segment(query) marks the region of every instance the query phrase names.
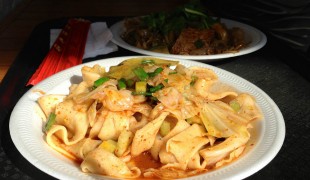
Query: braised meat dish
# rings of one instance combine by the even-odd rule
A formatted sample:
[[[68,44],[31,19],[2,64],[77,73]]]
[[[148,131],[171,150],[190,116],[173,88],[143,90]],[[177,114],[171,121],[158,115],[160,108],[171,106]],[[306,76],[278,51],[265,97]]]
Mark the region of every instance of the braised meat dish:
[[[226,53],[232,53],[237,52],[248,44],[245,39],[245,33],[243,29],[239,27],[233,27],[229,28],[222,22],[220,18],[215,18],[208,15],[206,10],[200,4],[194,3],[190,3],[178,8],[171,12],[165,12],[155,13],[141,17],[134,17],[125,19],[124,23],[125,31],[122,35],[122,39],[129,44],[142,49],[166,53],[184,55],[208,55]]]

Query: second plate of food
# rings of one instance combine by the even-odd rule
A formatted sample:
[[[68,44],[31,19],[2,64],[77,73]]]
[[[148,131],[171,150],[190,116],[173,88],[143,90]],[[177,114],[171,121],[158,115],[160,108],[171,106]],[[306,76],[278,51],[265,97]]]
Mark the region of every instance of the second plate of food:
[[[116,23],[109,28],[112,32],[113,36],[112,42],[121,47],[128,50],[138,53],[142,54],[147,55],[162,57],[184,59],[199,60],[214,61],[232,57],[239,56],[251,53],[256,51],[262,48],[266,44],[267,40],[266,36],[263,32],[256,28],[246,24],[232,20],[228,19],[221,19],[221,23],[228,29],[231,29],[235,27],[240,29],[244,32],[244,36],[245,46],[238,50],[230,51],[229,50],[221,53],[196,55],[189,52],[188,53],[180,52],[183,54],[173,54],[170,52],[160,50],[146,49],[133,45],[129,43],[124,38],[124,33],[127,31],[125,25],[125,20]],[[196,44],[199,42],[195,40]]]

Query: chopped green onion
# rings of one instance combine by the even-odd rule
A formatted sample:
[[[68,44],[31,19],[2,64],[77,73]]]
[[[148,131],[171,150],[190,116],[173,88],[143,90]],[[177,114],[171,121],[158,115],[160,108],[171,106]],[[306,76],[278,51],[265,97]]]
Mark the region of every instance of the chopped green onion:
[[[126,89],[126,81],[123,77],[122,79],[119,79],[118,82],[118,88],[121,89]]]
[[[142,81],[146,81],[147,80],[149,76],[142,67],[138,67],[133,70],[133,71],[138,78]]]
[[[44,131],[47,132],[52,126],[56,121],[56,114],[55,113],[51,113],[48,118],[46,125],[45,123]]]
[[[150,92],[153,93],[163,88],[165,86],[162,84],[160,84],[156,86],[150,88]]]
[[[159,67],[160,68],[155,69],[155,71],[151,73],[148,73],[149,77],[154,77],[163,71],[163,68]]]
[[[169,72],[169,75],[173,74],[177,74],[177,72],[175,71],[171,71],[173,72]]]
[[[194,85],[196,81],[198,78],[197,76],[193,76],[191,77],[192,81],[191,80],[190,85]]]
[[[109,80],[111,78],[105,77],[101,77],[103,78],[100,78],[94,82],[94,83],[93,87],[96,88],[98,87]]]
[[[150,98],[151,101],[155,102],[159,101],[158,100],[156,97],[152,96]]]

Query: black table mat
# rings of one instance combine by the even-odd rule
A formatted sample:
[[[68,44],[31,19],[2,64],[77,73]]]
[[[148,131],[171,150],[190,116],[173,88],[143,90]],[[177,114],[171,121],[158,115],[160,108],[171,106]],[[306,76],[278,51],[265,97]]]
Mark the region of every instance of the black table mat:
[[[273,39],[268,36],[268,41],[265,47],[253,53],[216,62],[208,63],[210,64],[229,71],[236,74],[253,83],[264,91],[273,99],[280,109],[284,117],[286,126],[286,137],[283,146],[278,154],[267,166],[248,178],[249,179],[307,179],[307,174],[310,169],[310,145],[308,141],[310,137],[310,83],[307,75],[296,67],[305,66],[306,64],[305,56],[301,55],[297,52]],[[12,142],[9,132],[9,118],[12,110],[18,100],[29,88],[24,86],[28,80],[42,61],[49,49],[49,30],[53,28],[62,28],[68,19],[56,19],[38,25],[33,31],[23,49],[17,57],[0,85],[0,140],[1,144],[0,151],[0,179],[55,179],[44,173],[28,162],[17,150]],[[105,58],[121,56],[137,55],[137,54],[121,48],[116,52],[94,58],[85,59],[84,62]],[[106,21],[110,27],[114,23],[124,18],[118,17],[87,17],[85,18],[94,21]],[[287,63],[291,59],[294,63]]]

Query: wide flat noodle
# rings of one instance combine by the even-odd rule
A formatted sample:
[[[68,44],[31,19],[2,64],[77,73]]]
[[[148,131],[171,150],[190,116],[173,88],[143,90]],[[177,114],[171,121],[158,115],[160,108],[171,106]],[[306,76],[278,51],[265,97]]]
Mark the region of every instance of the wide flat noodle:
[[[63,101],[63,99],[67,96],[63,95],[59,95],[49,94],[47,95],[46,95],[39,97],[37,101],[44,113],[47,118],[52,112],[55,112],[56,105]]]
[[[100,131],[98,135],[98,137],[102,140],[106,140],[110,139],[117,140],[117,139],[121,132],[122,131],[126,129],[129,129],[129,121],[130,117],[125,114],[127,113],[123,112],[117,112],[109,111],[105,117],[105,120],[104,120]]]
[[[88,138],[84,138],[86,139],[83,139],[77,143],[69,146],[67,145],[61,144],[61,147],[65,150],[79,159],[82,160],[86,157],[87,154],[96,148],[100,145],[102,141],[100,140],[96,140]]]
[[[140,154],[145,151],[150,149],[154,143],[156,136],[157,132],[158,132],[160,127],[162,123],[165,119],[169,113],[168,112],[164,112],[157,118],[147,124],[142,128],[137,131],[136,130],[135,136],[133,140],[131,148],[131,152],[132,156],[136,156]]]
[[[112,153],[105,150],[101,148],[97,148],[89,153],[87,155],[83,162],[81,164],[81,168],[83,172],[89,172],[98,174],[107,175],[114,177],[123,178],[136,178],[140,176],[141,172],[139,169],[134,167],[130,169],[127,166],[127,165]]]
[[[223,159],[227,156],[233,151],[240,147],[245,145],[248,141],[250,137],[250,135],[245,126],[243,129],[239,134],[235,134],[231,136],[222,142],[218,144],[211,147],[206,148],[199,151],[199,154],[203,157],[205,162],[207,166],[211,166],[215,164],[217,162]]]
[[[75,110],[75,105],[73,101],[71,100],[66,100],[56,105],[55,109],[56,119],[57,124],[52,126],[51,129],[47,132],[46,139],[47,143],[52,147],[63,154],[65,154],[70,157],[71,157],[70,153],[68,153],[62,148],[60,146],[59,140],[61,140],[64,144],[69,146],[77,143],[84,138],[87,132],[88,127],[88,123],[86,115],[82,112],[76,109]],[[54,136],[58,138],[59,139],[55,139]]]
[[[238,95],[237,93],[232,91],[218,92],[213,92],[209,91],[209,90],[216,81],[214,80],[212,80],[198,79],[195,83],[193,87],[195,89],[195,93],[200,96],[211,101],[213,101],[225,98],[225,97],[230,96],[236,97]]]
[[[209,142],[208,138],[204,137],[206,134],[205,130],[202,126],[195,124],[194,124],[178,134],[168,140],[166,144],[166,151],[172,153],[176,159],[177,163],[168,164],[164,166],[163,167],[163,168],[172,167],[185,170],[187,167],[188,163],[195,154],[205,145]],[[161,154],[159,154],[159,155],[161,159]]]
[[[55,111],[56,117],[56,122],[61,125],[62,125],[66,128],[65,129],[61,128],[59,132],[55,130],[55,134],[56,132],[60,135],[59,136],[67,145],[71,145],[78,142],[80,140],[84,138],[87,132],[89,124],[87,119],[86,112],[84,112],[79,109],[75,109],[75,103],[71,100],[67,100],[60,103],[58,104]],[[72,137],[67,136],[72,134]],[[47,133],[51,133],[50,131]]]
[[[162,137],[161,137],[157,135],[155,139],[154,143],[150,150],[152,157],[156,160],[160,159],[159,158],[159,153],[162,148],[166,149],[165,148],[165,145],[168,140],[177,134],[178,134],[189,127],[190,125],[185,121],[183,119],[177,118],[177,120],[176,124],[170,131],[166,136]],[[172,161],[166,161],[162,159],[161,158],[161,162],[170,162]],[[167,163],[163,163],[165,164]]]

